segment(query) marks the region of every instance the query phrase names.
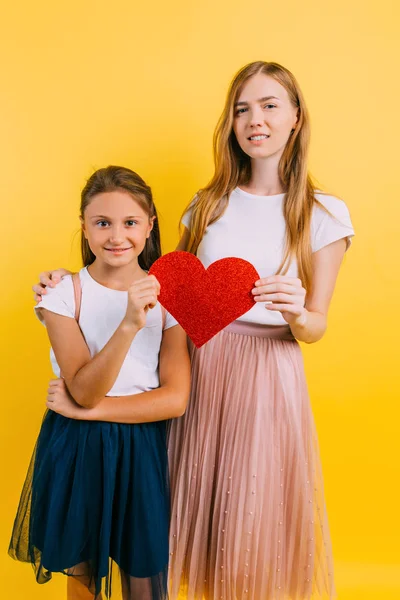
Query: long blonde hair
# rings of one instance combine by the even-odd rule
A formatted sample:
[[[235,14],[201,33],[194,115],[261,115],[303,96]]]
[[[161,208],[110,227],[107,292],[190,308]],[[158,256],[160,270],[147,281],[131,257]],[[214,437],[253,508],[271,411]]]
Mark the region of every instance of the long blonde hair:
[[[195,254],[208,226],[217,221],[225,211],[230,193],[238,186],[249,182],[251,175],[251,158],[240,148],[233,130],[234,112],[235,104],[244,85],[249,79],[258,74],[264,74],[278,81],[287,91],[292,104],[298,111],[297,125],[288,140],[279,164],[279,176],[286,193],[283,210],[286,224],[286,241],[283,259],[277,272],[281,274],[287,273],[292,257],[297,259],[299,276],[305,288],[309,291],[312,283],[312,269],[310,235],[312,211],[315,203],[324,208],[315,197],[315,187],[308,172],[307,163],[310,135],[310,126],[309,117],[301,91],[295,78],[290,71],[277,63],[258,61],[244,66],[235,76],[229,88],[224,109],[216,128],[213,139],[215,171],[213,177],[206,187],[199,191],[193,204],[190,226],[190,237],[186,250]]]

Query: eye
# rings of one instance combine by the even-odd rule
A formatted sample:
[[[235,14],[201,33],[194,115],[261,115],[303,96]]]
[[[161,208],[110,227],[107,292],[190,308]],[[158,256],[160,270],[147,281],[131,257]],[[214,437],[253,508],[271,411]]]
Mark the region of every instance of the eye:
[[[244,107],[243,108],[239,108],[237,109],[235,114],[238,116],[241,114],[245,113],[248,109]]]
[[[273,109],[271,108],[276,108],[276,105],[272,104],[268,104],[264,105],[264,108]]]
[[[109,222],[105,220],[100,220],[96,222],[96,225],[100,227],[98,228],[103,228],[107,226],[108,224],[109,226]]]
[[[134,227],[132,226],[137,225],[137,221],[133,220],[127,220],[125,224],[129,227]]]

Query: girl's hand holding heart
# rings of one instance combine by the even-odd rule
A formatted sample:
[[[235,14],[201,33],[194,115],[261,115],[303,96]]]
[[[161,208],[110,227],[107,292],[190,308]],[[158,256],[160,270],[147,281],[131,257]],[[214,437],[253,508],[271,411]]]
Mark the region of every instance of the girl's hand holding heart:
[[[146,314],[148,310],[154,308],[157,303],[157,298],[160,292],[160,285],[155,276],[151,275],[136,281],[128,288],[128,304],[126,314],[124,318],[124,322],[140,330],[146,325]]]

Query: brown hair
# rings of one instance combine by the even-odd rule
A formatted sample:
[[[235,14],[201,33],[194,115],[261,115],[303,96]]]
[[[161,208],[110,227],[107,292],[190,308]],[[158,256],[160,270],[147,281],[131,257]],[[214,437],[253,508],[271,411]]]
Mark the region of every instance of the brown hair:
[[[288,140],[279,164],[279,175],[286,193],[284,205],[284,216],[286,224],[286,242],[284,255],[277,273],[286,274],[293,256],[297,258],[299,274],[305,288],[310,291],[312,274],[310,234],[312,211],[315,204],[325,208],[315,197],[315,187],[307,169],[307,162],[310,134],[309,117],[301,91],[295,78],[290,71],[277,63],[258,61],[244,66],[235,76],[229,88],[225,105],[214,134],[214,156],[215,170],[214,175],[208,185],[198,193],[194,202],[190,225],[190,237],[186,250],[195,254],[204,234],[207,226],[217,221],[222,215],[227,207],[229,195],[238,185],[248,183],[251,176],[251,158],[240,148],[233,130],[234,112],[235,104],[244,85],[249,79],[258,74],[264,74],[278,81],[287,91],[292,105],[298,109],[298,119],[296,127]]]
[[[88,180],[81,193],[81,202],[80,209],[81,217],[83,218],[85,210],[95,195],[103,193],[118,190],[122,190],[128,192],[133,198],[143,209],[148,214],[149,218],[156,217],[149,237],[142,252],[137,259],[140,267],[145,270],[149,270],[151,266],[161,255],[161,247],[159,227],[156,208],[154,204],[151,189],[138,174],[128,168],[117,166],[108,166],[108,167],[97,170]],[[81,235],[81,253],[84,266],[90,265],[96,258],[90,248],[82,230]]]

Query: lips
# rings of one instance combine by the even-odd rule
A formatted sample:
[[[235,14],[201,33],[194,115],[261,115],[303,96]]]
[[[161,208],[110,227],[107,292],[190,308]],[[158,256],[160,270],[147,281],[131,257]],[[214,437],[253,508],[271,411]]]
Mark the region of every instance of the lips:
[[[133,247],[130,247],[126,248],[106,248],[104,249],[112,253],[122,253],[131,249]]]
[[[247,139],[250,141],[262,141],[269,138],[270,137],[268,134],[260,133],[258,134],[254,134]]]

